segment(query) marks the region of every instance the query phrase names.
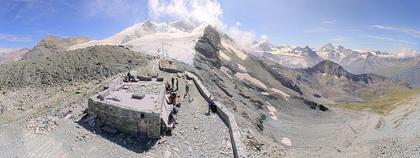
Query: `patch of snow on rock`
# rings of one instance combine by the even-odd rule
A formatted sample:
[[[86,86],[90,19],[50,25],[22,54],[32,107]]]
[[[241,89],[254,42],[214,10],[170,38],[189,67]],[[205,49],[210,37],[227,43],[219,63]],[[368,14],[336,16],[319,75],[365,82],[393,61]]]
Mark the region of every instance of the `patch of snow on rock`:
[[[241,80],[247,80],[252,83],[262,88],[267,89],[267,86],[259,80],[251,76],[247,73],[239,73],[239,72],[235,74],[235,77]]]

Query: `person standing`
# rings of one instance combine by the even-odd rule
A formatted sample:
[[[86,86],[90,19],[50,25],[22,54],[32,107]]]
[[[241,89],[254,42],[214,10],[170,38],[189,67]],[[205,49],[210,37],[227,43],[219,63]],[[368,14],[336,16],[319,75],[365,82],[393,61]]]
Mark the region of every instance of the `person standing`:
[[[184,100],[186,97],[190,97],[190,92],[189,91],[190,89],[188,81],[186,81],[185,88]]]
[[[174,84],[175,80],[172,76],[171,79],[171,87],[173,91],[174,89]]]
[[[175,91],[178,91],[179,87],[178,88],[179,84],[179,81],[177,77],[175,83],[176,83],[176,87]]]

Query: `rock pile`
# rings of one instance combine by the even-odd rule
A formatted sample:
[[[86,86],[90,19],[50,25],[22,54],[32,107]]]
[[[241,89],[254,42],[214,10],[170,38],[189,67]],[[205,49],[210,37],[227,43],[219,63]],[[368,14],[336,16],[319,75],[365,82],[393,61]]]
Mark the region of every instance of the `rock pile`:
[[[29,119],[27,126],[28,129],[32,130],[37,134],[42,134],[46,135],[46,134],[54,129],[58,124],[57,122],[59,118],[57,117],[48,116],[45,116],[41,117]]]

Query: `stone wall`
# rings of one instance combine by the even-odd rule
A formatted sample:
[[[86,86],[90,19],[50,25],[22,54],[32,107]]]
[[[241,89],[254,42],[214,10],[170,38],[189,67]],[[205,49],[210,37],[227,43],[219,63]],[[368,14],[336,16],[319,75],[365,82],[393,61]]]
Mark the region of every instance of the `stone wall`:
[[[224,105],[216,101],[215,103],[217,107],[217,113],[218,115],[226,125],[229,129],[232,147],[234,155],[235,158],[239,158],[246,157],[246,153],[245,146],[242,141],[242,138],[239,127],[236,122],[233,114],[228,111],[228,110],[224,108]],[[185,73],[190,80],[191,78],[202,96],[209,102],[211,101],[210,99],[212,95],[202,83],[200,79],[194,74],[189,72],[185,72]]]
[[[170,73],[181,73],[182,71],[173,66],[172,67],[168,67],[167,64],[161,64],[165,61],[160,60],[159,65],[159,70]]]
[[[104,121],[104,123],[109,125],[122,131],[126,133],[135,134],[144,134],[150,138],[160,138],[160,125],[161,121],[159,113],[152,113],[142,112],[127,108],[107,103],[100,101],[95,98],[90,98],[88,102],[88,112],[91,114],[95,114]],[[145,133],[141,133],[141,129],[139,127],[139,123],[142,119],[147,124],[147,128]]]

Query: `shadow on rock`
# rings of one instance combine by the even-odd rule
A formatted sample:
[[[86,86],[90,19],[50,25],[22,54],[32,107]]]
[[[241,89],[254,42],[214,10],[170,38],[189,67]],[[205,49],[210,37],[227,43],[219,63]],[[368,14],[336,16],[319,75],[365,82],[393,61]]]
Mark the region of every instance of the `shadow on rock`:
[[[146,137],[138,136],[135,135],[122,132],[103,123],[101,119],[90,116],[85,116],[76,123],[80,125],[80,126],[88,130],[92,133],[96,135],[106,139],[127,149],[133,151],[137,153],[141,153],[146,152],[150,149],[155,145],[157,144],[158,140],[159,139],[151,139]],[[79,137],[75,138],[79,141],[84,141],[84,140],[83,136]]]

